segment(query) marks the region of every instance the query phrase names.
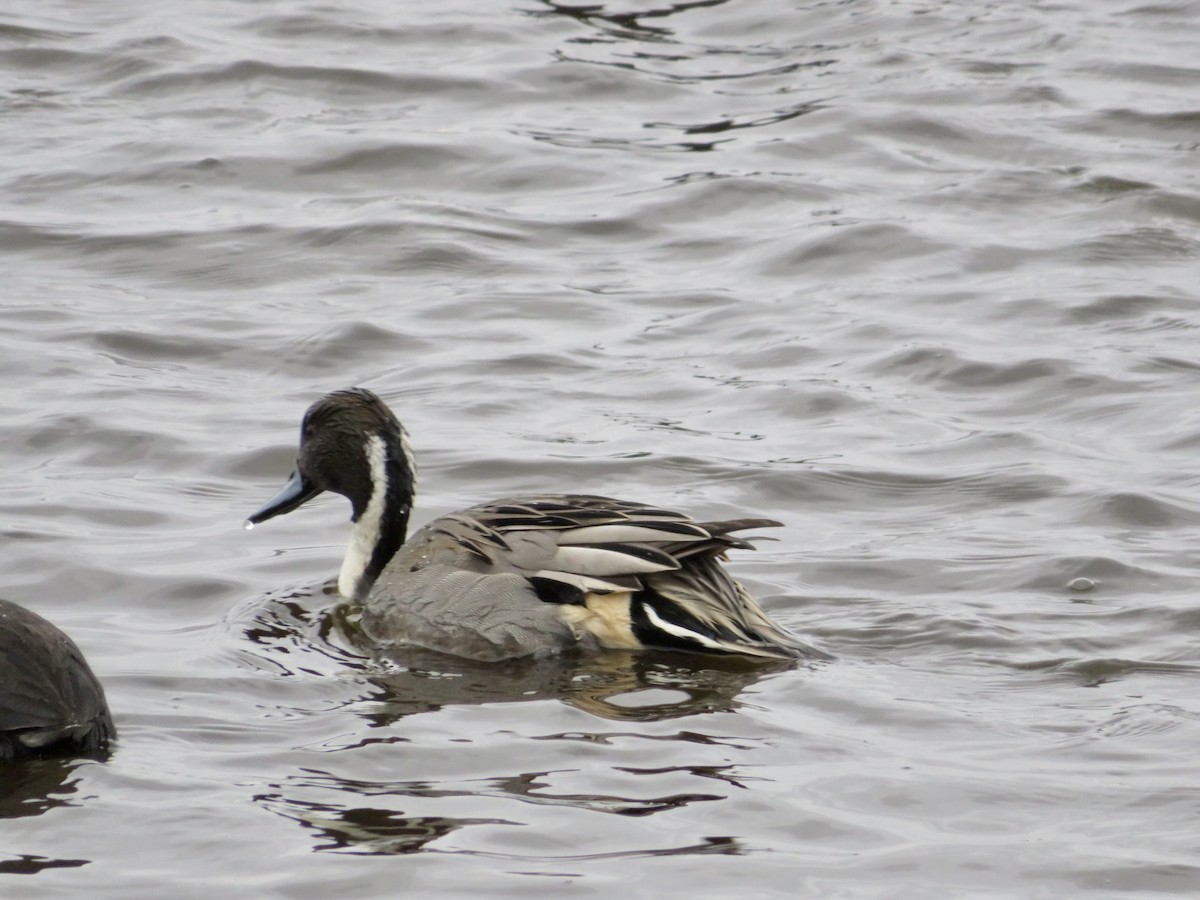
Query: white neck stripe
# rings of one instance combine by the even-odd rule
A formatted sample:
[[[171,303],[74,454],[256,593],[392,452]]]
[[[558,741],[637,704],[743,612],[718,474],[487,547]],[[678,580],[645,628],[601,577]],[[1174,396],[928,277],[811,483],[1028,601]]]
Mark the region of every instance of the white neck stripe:
[[[382,438],[375,434],[367,439],[364,451],[369,467],[372,492],[366,508],[354,526],[338,579],[339,594],[349,599],[360,599],[357,594],[362,583],[369,563],[382,533],[382,521],[388,493],[388,480],[386,464],[386,447]]]

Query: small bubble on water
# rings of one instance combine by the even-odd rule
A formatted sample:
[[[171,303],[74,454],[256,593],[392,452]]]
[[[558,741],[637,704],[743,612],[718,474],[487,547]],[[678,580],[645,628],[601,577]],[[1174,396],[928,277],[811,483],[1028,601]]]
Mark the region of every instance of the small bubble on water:
[[[1090,591],[1097,586],[1097,582],[1091,579],[1084,577],[1078,577],[1071,580],[1067,586],[1070,590],[1082,592]]]

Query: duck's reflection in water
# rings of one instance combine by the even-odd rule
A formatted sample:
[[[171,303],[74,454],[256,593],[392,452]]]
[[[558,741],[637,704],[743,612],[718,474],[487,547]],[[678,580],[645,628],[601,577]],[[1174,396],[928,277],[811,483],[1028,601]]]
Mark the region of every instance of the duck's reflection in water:
[[[457,782],[395,781],[372,781],[347,778],[308,768],[254,796],[262,806],[309,829],[317,838],[315,850],[374,855],[410,853],[425,849],[428,843],[471,825],[523,826],[530,822],[501,818],[408,815],[393,806],[428,803],[430,799],[446,799],[449,806],[455,806],[454,798],[462,798],[479,805],[493,805],[495,800],[511,800],[533,805],[563,807],[627,816],[643,817],[697,803],[723,800],[725,795],[705,793],[680,793],[640,799],[593,793],[566,792],[550,790],[556,772],[535,772]],[[737,852],[737,841],[727,837],[708,837],[697,843],[671,847],[587,854],[555,855],[555,859],[594,858],[628,855],[672,855],[682,853]],[[726,780],[737,783],[732,773]],[[680,767],[674,771],[687,771],[689,767]]]
[[[374,658],[383,670],[367,677],[376,688],[377,709],[364,714],[376,725],[389,725],[410,714],[455,705],[556,699],[602,718],[620,721],[655,721],[737,708],[739,694],[763,676],[791,668],[791,662],[691,655],[668,652],[615,652],[535,660],[526,659],[483,664],[414,648]]]
[[[264,807],[305,827],[316,836],[313,850],[356,855],[396,855],[438,850],[427,846],[436,840],[470,825],[501,825],[516,826],[524,823],[501,819],[407,816],[392,810],[367,806],[349,806],[300,800],[287,797],[290,791],[301,790],[306,786],[301,782],[281,785],[279,793],[264,793],[255,798]],[[617,858],[624,856],[663,856],[697,854],[738,854],[744,851],[737,839],[729,836],[705,837],[696,843],[639,850],[543,856],[541,860],[560,862],[575,860]],[[348,781],[340,784],[332,781],[326,787],[352,794],[360,787]]]
[[[338,754],[368,752],[371,745],[420,742],[420,725],[404,726],[405,718],[457,706],[556,700],[609,722],[650,723],[740,708],[739,695],[760,679],[794,667],[789,661],[662,652],[622,652],[481,663],[417,648],[370,654],[361,648],[352,616],[343,606],[313,607],[323,598],[293,594],[258,606],[244,631],[275,669],[286,671],[354,671],[354,691],[339,707],[352,709],[366,727],[321,744],[321,750]],[[633,786],[626,797],[612,792],[611,782],[576,767],[522,771],[519,763],[507,773],[478,778],[421,780],[411,767],[425,755],[396,748],[398,770],[419,780],[380,780],[349,776],[315,765],[263,786],[254,799],[266,809],[302,824],[316,835],[315,849],[344,853],[399,854],[425,850],[430,843],[468,825],[529,825],[518,808],[501,805],[511,816],[428,815],[431,799],[448,810],[497,811],[497,800],[536,806],[564,807],[636,818],[727,798],[714,790],[678,791],[681,782],[700,778],[716,790],[742,786],[736,765],[679,765],[677,757],[662,765],[601,767]],[[528,735],[528,740],[600,744],[636,739],[749,750],[740,739],[708,736],[695,730],[608,733],[602,730]],[[636,853],[739,853],[734,838],[706,836],[680,846],[641,849]]]
[[[0,764],[0,819],[13,819],[38,816],[57,808],[79,805],[83,798],[77,796],[77,770],[90,763],[60,759],[39,759]],[[35,854],[7,854],[0,850],[0,876],[16,874],[29,875],[55,868],[75,868],[88,865],[91,860],[54,858]]]
[[[370,785],[315,774],[295,777],[282,784],[270,786],[275,789],[256,795],[254,799],[265,808],[302,825],[316,836],[313,850],[368,855],[396,855],[420,851],[429,843],[465,826],[487,824],[518,824],[496,819],[472,818],[450,818],[435,816],[409,816],[392,809],[302,799],[301,795],[315,791],[330,793],[331,798],[370,795],[366,789],[383,790],[385,785]]]
[[[328,584],[323,592],[293,592],[259,602],[239,626],[257,649],[254,665],[289,674],[353,669],[372,690],[355,701],[367,705],[362,714],[375,726],[391,725],[408,715],[438,710],[447,706],[556,699],[600,717],[620,721],[653,721],[738,708],[738,696],[761,678],[797,667],[795,661],[726,655],[694,654],[672,651],[613,651],[483,663],[416,647],[378,651],[366,648],[351,608],[328,599]]]
[[[9,762],[0,766],[0,819],[18,818],[40,815],[54,808],[75,805],[76,779],[72,777],[83,762],[57,759],[43,759],[18,762]]]

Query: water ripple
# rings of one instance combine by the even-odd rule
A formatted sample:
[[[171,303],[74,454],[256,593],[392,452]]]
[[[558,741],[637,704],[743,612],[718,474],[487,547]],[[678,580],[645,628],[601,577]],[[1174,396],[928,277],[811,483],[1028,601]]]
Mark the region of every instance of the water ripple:
[[[3,593],[49,616],[77,640],[106,686],[122,737],[110,761],[20,774],[0,826],[0,872],[36,875],[42,893],[158,897],[165,879],[203,893],[368,897],[397,880],[431,897],[604,891],[618,879],[644,893],[846,896],[1059,896],[1064,890],[1185,893],[1195,879],[1194,773],[1200,438],[1197,398],[1196,4],[1117,0],[1101,13],[1045,4],[689,2],[613,3],[244,5],[225,0],[160,9],[116,3],[14,8],[0,17],[0,103],[9,124],[0,169],[0,251],[6,275],[0,346],[5,391]],[[730,566],[773,615],[837,655],[821,667],[789,669],[667,654],[626,654],[494,667],[423,652],[376,656],[325,586],[345,549],[347,504],[333,497],[248,534],[239,525],[294,465],[297,416],[319,393],[354,382],[380,390],[410,428],[422,465],[417,521],[489,497],[558,489],[628,496],[713,517],[759,515],[787,523]]]

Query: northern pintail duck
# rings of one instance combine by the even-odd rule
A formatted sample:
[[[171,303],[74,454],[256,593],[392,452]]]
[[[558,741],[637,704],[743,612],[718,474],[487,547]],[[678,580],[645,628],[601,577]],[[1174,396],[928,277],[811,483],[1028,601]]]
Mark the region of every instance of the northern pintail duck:
[[[101,686],[74,642],[46,619],[16,604],[0,598],[0,761],[55,755],[93,755],[105,752],[116,733]]]
[[[658,648],[785,659],[824,656],[775,623],[719,562],[729,548],[753,548],[734,532],[781,524],[773,520],[752,518],[699,523],[684,514],[637,503],[590,495],[552,494],[497,500],[437,518],[405,540],[415,493],[415,466],[406,431],[379,397],[364,388],[333,391],[310,406],[303,418],[297,464],[284,490],[248,519],[248,527],[292,510],[326,490],[344,495],[352,503],[353,532],[338,579],[338,593],[361,606],[360,624],[368,640],[380,648],[409,644],[480,660],[549,655],[569,650]]]

